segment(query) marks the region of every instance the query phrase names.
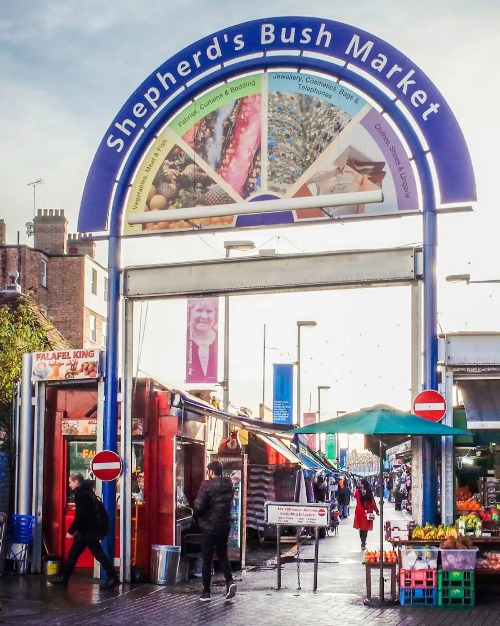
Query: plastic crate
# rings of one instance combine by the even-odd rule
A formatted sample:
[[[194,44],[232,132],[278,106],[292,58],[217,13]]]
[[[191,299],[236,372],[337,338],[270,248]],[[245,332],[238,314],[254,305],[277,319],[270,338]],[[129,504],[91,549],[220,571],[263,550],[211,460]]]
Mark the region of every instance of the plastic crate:
[[[471,588],[475,588],[475,572],[471,570],[438,570],[438,589],[460,587]]]
[[[402,568],[408,570],[426,570],[428,569],[437,570],[437,566],[439,550],[438,548],[433,546],[425,547],[414,547],[404,546],[400,548]]]
[[[30,515],[26,515],[12,514],[10,520],[9,534],[10,536],[10,542],[14,544],[24,544],[31,545],[33,537],[33,528],[35,517]]]
[[[437,570],[410,570],[400,569],[400,588],[437,588]]]
[[[400,605],[422,605],[433,606],[437,605],[437,588],[402,588],[400,591]]]
[[[458,587],[452,587],[448,588],[445,588],[438,590],[438,606],[445,606],[452,605],[459,606],[474,606],[475,602],[475,590],[470,588]]]
[[[460,570],[475,570],[476,557],[478,550],[477,546],[470,549],[441,549],[441,565],[443,570],[451,570],[455,571]]]

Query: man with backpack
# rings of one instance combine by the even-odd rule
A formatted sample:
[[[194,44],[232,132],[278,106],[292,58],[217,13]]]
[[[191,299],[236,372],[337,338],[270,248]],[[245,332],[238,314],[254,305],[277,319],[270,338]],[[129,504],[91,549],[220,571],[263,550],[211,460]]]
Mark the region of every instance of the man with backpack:
[[[87,547],[92,554],[105,570],[108,577],[107,581],[100,585],[100,589],[111,589],[121,583],[112,564],[102,548],[100,541],[107,533],[108,523],[107,514],[101,502],[94,493],[93,481],[85,480],[81,473],[72,473],[69,478],[69,487],[73,491],[75,503],[75,517],[67,532],[67,538],[73,538],[73,543],[70,549],[68,558],[61,576],[51,579],[50,582],[54,584],[67,584],[70,576],[80,556]]]

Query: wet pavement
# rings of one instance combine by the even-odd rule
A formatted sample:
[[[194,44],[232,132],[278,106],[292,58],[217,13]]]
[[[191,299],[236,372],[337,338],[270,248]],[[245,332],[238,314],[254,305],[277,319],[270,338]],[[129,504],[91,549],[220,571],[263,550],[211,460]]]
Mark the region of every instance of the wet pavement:
[[[388,605],[380,608],[366,606],[365,572],[358,534],[352,527],[352,518],[342,521],[338,534],[320,540],[317,592],[313,591],[313,568],[314,542],[306,539],[299,547],[297,560],[297,548],[292,545],[282,546],[289,555],[282,567],[282,588],[278,590],[274,547],[264,545],[249,560],[249,565],[235,576],[239,592],[232,602],[223,599],[224,584],[219,574],[215,576],[212,587],[213,599],[208,603],[200,603],[201,583],[200,579],[191,579],[172,588],[147,584],[122,585],[117,589],[102,591],[89,575],[76,572],[67,587],[50,585],[42,575],[6,575],[0,576],[0,624],[94,625],[103,626],[126,625],[142,626],[151,624],[253,626],[276,625],[298,626],[313,623],[317,626],[339,624],[382,624],[386,625],[449,624],[500,625],[500,580],[482,581],[477,584],[476,607],[444,607]],[[386,519],[408,519],[404,513],[396,512],[390,503],[385,508]],[[377,549],[379,536],[376,522],[375,530],[368,535],[368,549]],[[373,593],[377,595],[379,588],[378,570],[373,575]],[[386,597],[390,591],[386,580]]]

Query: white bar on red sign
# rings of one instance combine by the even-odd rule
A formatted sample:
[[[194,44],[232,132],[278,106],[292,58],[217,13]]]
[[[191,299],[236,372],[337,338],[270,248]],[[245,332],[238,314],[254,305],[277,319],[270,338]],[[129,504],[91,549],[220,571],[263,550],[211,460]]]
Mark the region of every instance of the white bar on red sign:
[[[445,409],[445,404],[443,403],[419,403],[415,404],[415,410],[421,411],[428,410],[434,410],[436,411]]]
[[[120,469],[121,465],[119,462],[104,462],[102,463],[93,463],[92,465],[92,469],[102,470],[109,469]]]

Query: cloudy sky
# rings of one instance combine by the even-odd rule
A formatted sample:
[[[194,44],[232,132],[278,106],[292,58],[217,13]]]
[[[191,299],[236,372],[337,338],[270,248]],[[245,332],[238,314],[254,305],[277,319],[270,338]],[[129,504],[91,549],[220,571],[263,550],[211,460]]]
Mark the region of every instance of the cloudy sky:
[[[36,208],[64,208],[71,232],[75,232],[82,190],[95,150],[119,109],[141,82],[169,57],[200,38],[218,30],[247,20],[273,16],[305,14],[303,1],[254,0],[250,3],[194,0],[188,5],[162,1],[137,2],[132,0],[45,0],[41,2],[21,0],[0,3],[0,181],[2,192],[0,216],[6,220],[8,243],[29,243],[24,224],[33,218],[34,203],[32,182],[40,178],[45,182],[36,187]],[[396,47],[429,76],[453,110],[468,143],[476,175],[478,199],[474,212],[439,217],[438,306],[440,331],[500,330],[500,285],[462,285],[445,283],[445,275],[468,272],[475,279],[500,279],[498,234],[500,210],[496,188],[498,178],[500,134],[498,116],[500,40],[497,31],[500,20],[500,5],[492,0],[477,0],[473,4],[455,0],[404,2],[377,0],[342,3],[330,0],[308,3],[307,14],[350,24],[368,31]],[[332,386],[322,397],[322,409],[325,417],[380,401],[409,409],[409,289],[366,290],[233,298],[231,305],[231,403],[250,407],[255,411],[262,398],[263,326],[267,328],[266,404],[271,403],[271,362],[292,362],[296,355],[296,319],[314,319],[319,326],[303,330],[303,409],[316,410],[316,385]],[[237,233],[229,238],[253,239],[258,248],[272,248],[281,253],[417,244],[422,241],[421,219],[414,218],[306,229],[294,228]],[[137,317],[142,320],[139,369],[181,386],[183,379],[185,301],[138,306]],[[198,258],[223,258],[225,234],[162,238],[158,243],[128,242],[124,249],[124,264],[179,261]],[[106,264],[106,250],[99,247],[100,260]]]

